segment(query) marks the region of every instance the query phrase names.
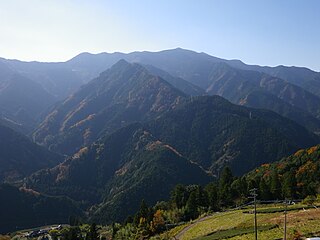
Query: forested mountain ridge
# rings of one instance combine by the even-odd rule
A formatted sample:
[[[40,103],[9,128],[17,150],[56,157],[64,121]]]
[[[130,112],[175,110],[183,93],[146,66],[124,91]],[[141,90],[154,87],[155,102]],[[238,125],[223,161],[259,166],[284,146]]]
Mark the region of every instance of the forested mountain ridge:
[[[37,226],[41,226],[49,224],[63,223],[67,223],[70,216],[82,216],[83,214],[80,208],[71,200],[65,197],[52,197],[46,196],[32,190],[23,188],[17,188],[7,184],[0,184],[0,233],[4,233],[16,231],[18,229],[24,229]]]
[[[294,122],[270,111],[254,109],[240,106],[233,104],[219,96],[205,96],[201,97],[193,97],[178,106],[173,110],[155,120],[148,123],[148,128],[154,136],[167,143],[173,146],[183,155],[189,159],[196,162],[216,175],[225,165],[229,165],[236,174],[240,175],[264,162],[269,162],[278,159],[303,146],[310,146],[314,143],[318,142],[319,138]]]
[[[320,120],[311,114],[299,108],[297,108],[286,102],[282,100],[274,95],[264,91],[256,90],[258,91],[253,91],[240,100],[240,105],[249,107],[267,109],[275,112],[298,123],[303,126],[310,131],[315,133],[319,136],[320,124]]]
[[[54,109],[47,117],[34,134],[35,141],[50,147],[50,149],[69,154],[77,151],[81,147],[89,144],[96,140],[103,133],[111,133],[117,129],[136,121],[144,121],[149,120],[175,107],[186,95],[159,77],[152,75],[143,67],[137,64],[131,64],[123,60],[121,60],[111,68],[100,74],[100,76],[81,88],[79,91],[72,95]]]
[[[85,201],[89,206],[95,203],[102,203],[91,212],[92,218],[100,222],[108,222],[112,220],[122,220],[129,214],[134,213],[139,206],[141,198],[145,198],[149,203],[154,203],[160,199],[166,199],[170,191],[175,184],[182,183],[204,183],[209,181],[207,174],[197,165],[188,161],[171,146],[161,142],[153,136],[139,124],[133,124],[119,130],[95,143],[88,148],[83,149],[72,157],[56,167],[49,170],[42,170],[32,175],[28,180],[28,187],[43,192],[49,193],[55,195],[66,195],[78,201]],[[161,185],[161,189],[157,188]]]
[[[262,73],[253,71],[235,69],[224,63],[217,63],[212,65],[211,73],[209,74],[206,82],[203,87],[206,89],[206,93],[210,95],[219,95],[229,100],[234,103],[258,108],[262,108],[272,110],[283,116],[287,117],[301,124],[313,132],[319,132],[320,128],[319,127],[320,122],[319,118],[320,98],[305,90],[284,80]],[[292,113],[293,114],[288,114],[288,107]],[[297,112],[301,113],[298,116]]]
[[[269,111],[252,109],[235,105],[218,96],[203,96],[183,100],[173,109],[155,119],[145,123],[137,123],[129,125],[103,137],[89,147],[85,147],[72,157],[54,168],[37,172],[28,178],[27,186],[38,191],[55,195],[66,195],[77,201],[84,201],[87,206],[98,204],[90,210],[90,216],[92,220],[100,222],[108,222],[114,219],[121,220],[126,216],[135,212],[142,198],[152,204],[159,200],[167,198],[170,190],[175,184],[196,182],[205,183],[210,180],[209,176],[218,177],[222,168],[227,165],[238,175],[245,173],[263,163],[277,160],[302,147],[314,145],[318,142],[319,138],[294,122]],[[162,186],[160,191],[156,186]]]
[[[282,158],[280,161],[269,164],[264,164],[253,171],[250,172],[243,177],[255,183],[261,193],[260,198],[263,200],[281,198],[290,198],[288,199],[304,198],[308,196],[314,196],[318,193],[318,189],[320,184],[319,178],[320,174],[320,146],[319,145],[308,148],[299,150],[290,156]]]
[[[63,161],[63,157],[51,152],[44,148],[32,142],[26,137],[21,134],[16,132],[10,128],[0,125],[0,166],[1,164],[0,173],[0,182],[5,181],[13,181],[21,179],[40,169],[52,167],[59,163],[59,162]]]

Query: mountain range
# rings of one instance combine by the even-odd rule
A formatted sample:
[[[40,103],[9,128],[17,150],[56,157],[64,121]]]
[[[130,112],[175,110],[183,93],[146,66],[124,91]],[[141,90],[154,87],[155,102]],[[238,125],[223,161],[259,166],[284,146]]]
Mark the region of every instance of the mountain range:
[[[250,106],[275,110],[280,114],[302,124],[307,123],[306,127],[313,132],[319,132],[319,123],[313,124],[319,120],[314,118],[319,118],[320,73],[305,68],[280,66],[276,67],[264,67],[253,65],[248,65],[238,60],[227,60],[211,56],[204,53],[200,53],[178,48],[156,52],[134,52],[126,54],[122,53],[103,53],[97,54],[83,53],[65,62],[54,63],[24,62],[13,60],[1,59],[1,61],[20,74],[40,84],[50,94],[61,100],[76,92],[79,87],[94,78],[120,60],[124,60],[141,64],[152,74],[160,77],[169,82],[174,86],[188,95],[218,94],[237,104],[242,104],[241,99],[245,99],[254,91],[263,92],[264,98],[255,100],[256,104]],[[298,111],[304,116],[289,115],[281,109],[287,109],[287,102]],[[277,107],[270,106],[270,101],[277,102]],[[309,123],[310,116],[314,117]],[[270,93],[267,99],[266,92]],[[250,96],[252,102],[254,97]]]
[[[172,188],[177,184],[204,184],[219,178],[221,170],[227,165],[239,177],[261,165],[272,163],[302,148],[307,148],[319,144],[320,122],[320,73],[304,68],[292,67],[264,67],[245,64],[238,60],[227,60],[179,48],[159,52],[107,53],[95,54],[83,53],[65,62],[47,63],[0,59],[0,163],[0,182],[10,182],[13,186],[1,185],[0,192],[21,200],[12,203],[12,208],[22,209],[27,202],[33,207],[27,214],[33,214],[43,202],[50,201],[56,210],[49,223],[59,215],[65,222],[68,214],[76,214],[98,223],[121,221],[137,210],[142,199],[151,204],[167,199]],[[31,221],[29,227],[44,221],[45,217],[41,215],[39,220]],[[7,201],[4,196],[0,201]]]

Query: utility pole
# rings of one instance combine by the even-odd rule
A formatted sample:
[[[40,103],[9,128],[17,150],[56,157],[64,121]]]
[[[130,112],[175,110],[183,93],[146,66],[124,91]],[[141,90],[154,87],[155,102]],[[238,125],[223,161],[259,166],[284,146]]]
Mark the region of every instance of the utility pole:
[[[255,240],[259,239],[257,237],[257,218],[256,203],[256,197],[259,195],[256,193],[257,189],[258,188],[254,188],[250,190],[250,193],[251,197],[249,198],[253,198],[254,204],[254,226],[255,236]]]
[[[285,203],[284,218],[284,240],[288,239],[286,238],[287,234],[287,203],[288,205],[287,199],[285,199]]]

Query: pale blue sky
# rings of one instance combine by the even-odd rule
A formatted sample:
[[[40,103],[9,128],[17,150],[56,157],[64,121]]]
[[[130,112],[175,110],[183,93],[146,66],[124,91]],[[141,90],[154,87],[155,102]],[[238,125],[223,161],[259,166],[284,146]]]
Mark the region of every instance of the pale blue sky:
[[[155,51],[179,47],[207,53],[219,57],[229,59],[240,59],[246,63],[273,66],[281,64],[288,65],[305,66],[320,71],[320,1],[313,0],[175,0],[59,0],[0,0],[0,57],[13,58],[24,60],[55,61],[64,61],[84,51],[93,53],[104,52],[126,52],[146,50]]]

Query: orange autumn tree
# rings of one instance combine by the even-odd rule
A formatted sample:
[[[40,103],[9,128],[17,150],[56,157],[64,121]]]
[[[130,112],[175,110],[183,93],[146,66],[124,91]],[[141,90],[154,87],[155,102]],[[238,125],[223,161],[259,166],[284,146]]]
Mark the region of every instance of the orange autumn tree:
[[[160,210],[160,209],[156,211],[153,217],[153,219],[150,224],[150,229],[152,233],[159,233],[162,229],[163,231],[163,229],[165,225],[165,221],[163,215],[163,210]]]

